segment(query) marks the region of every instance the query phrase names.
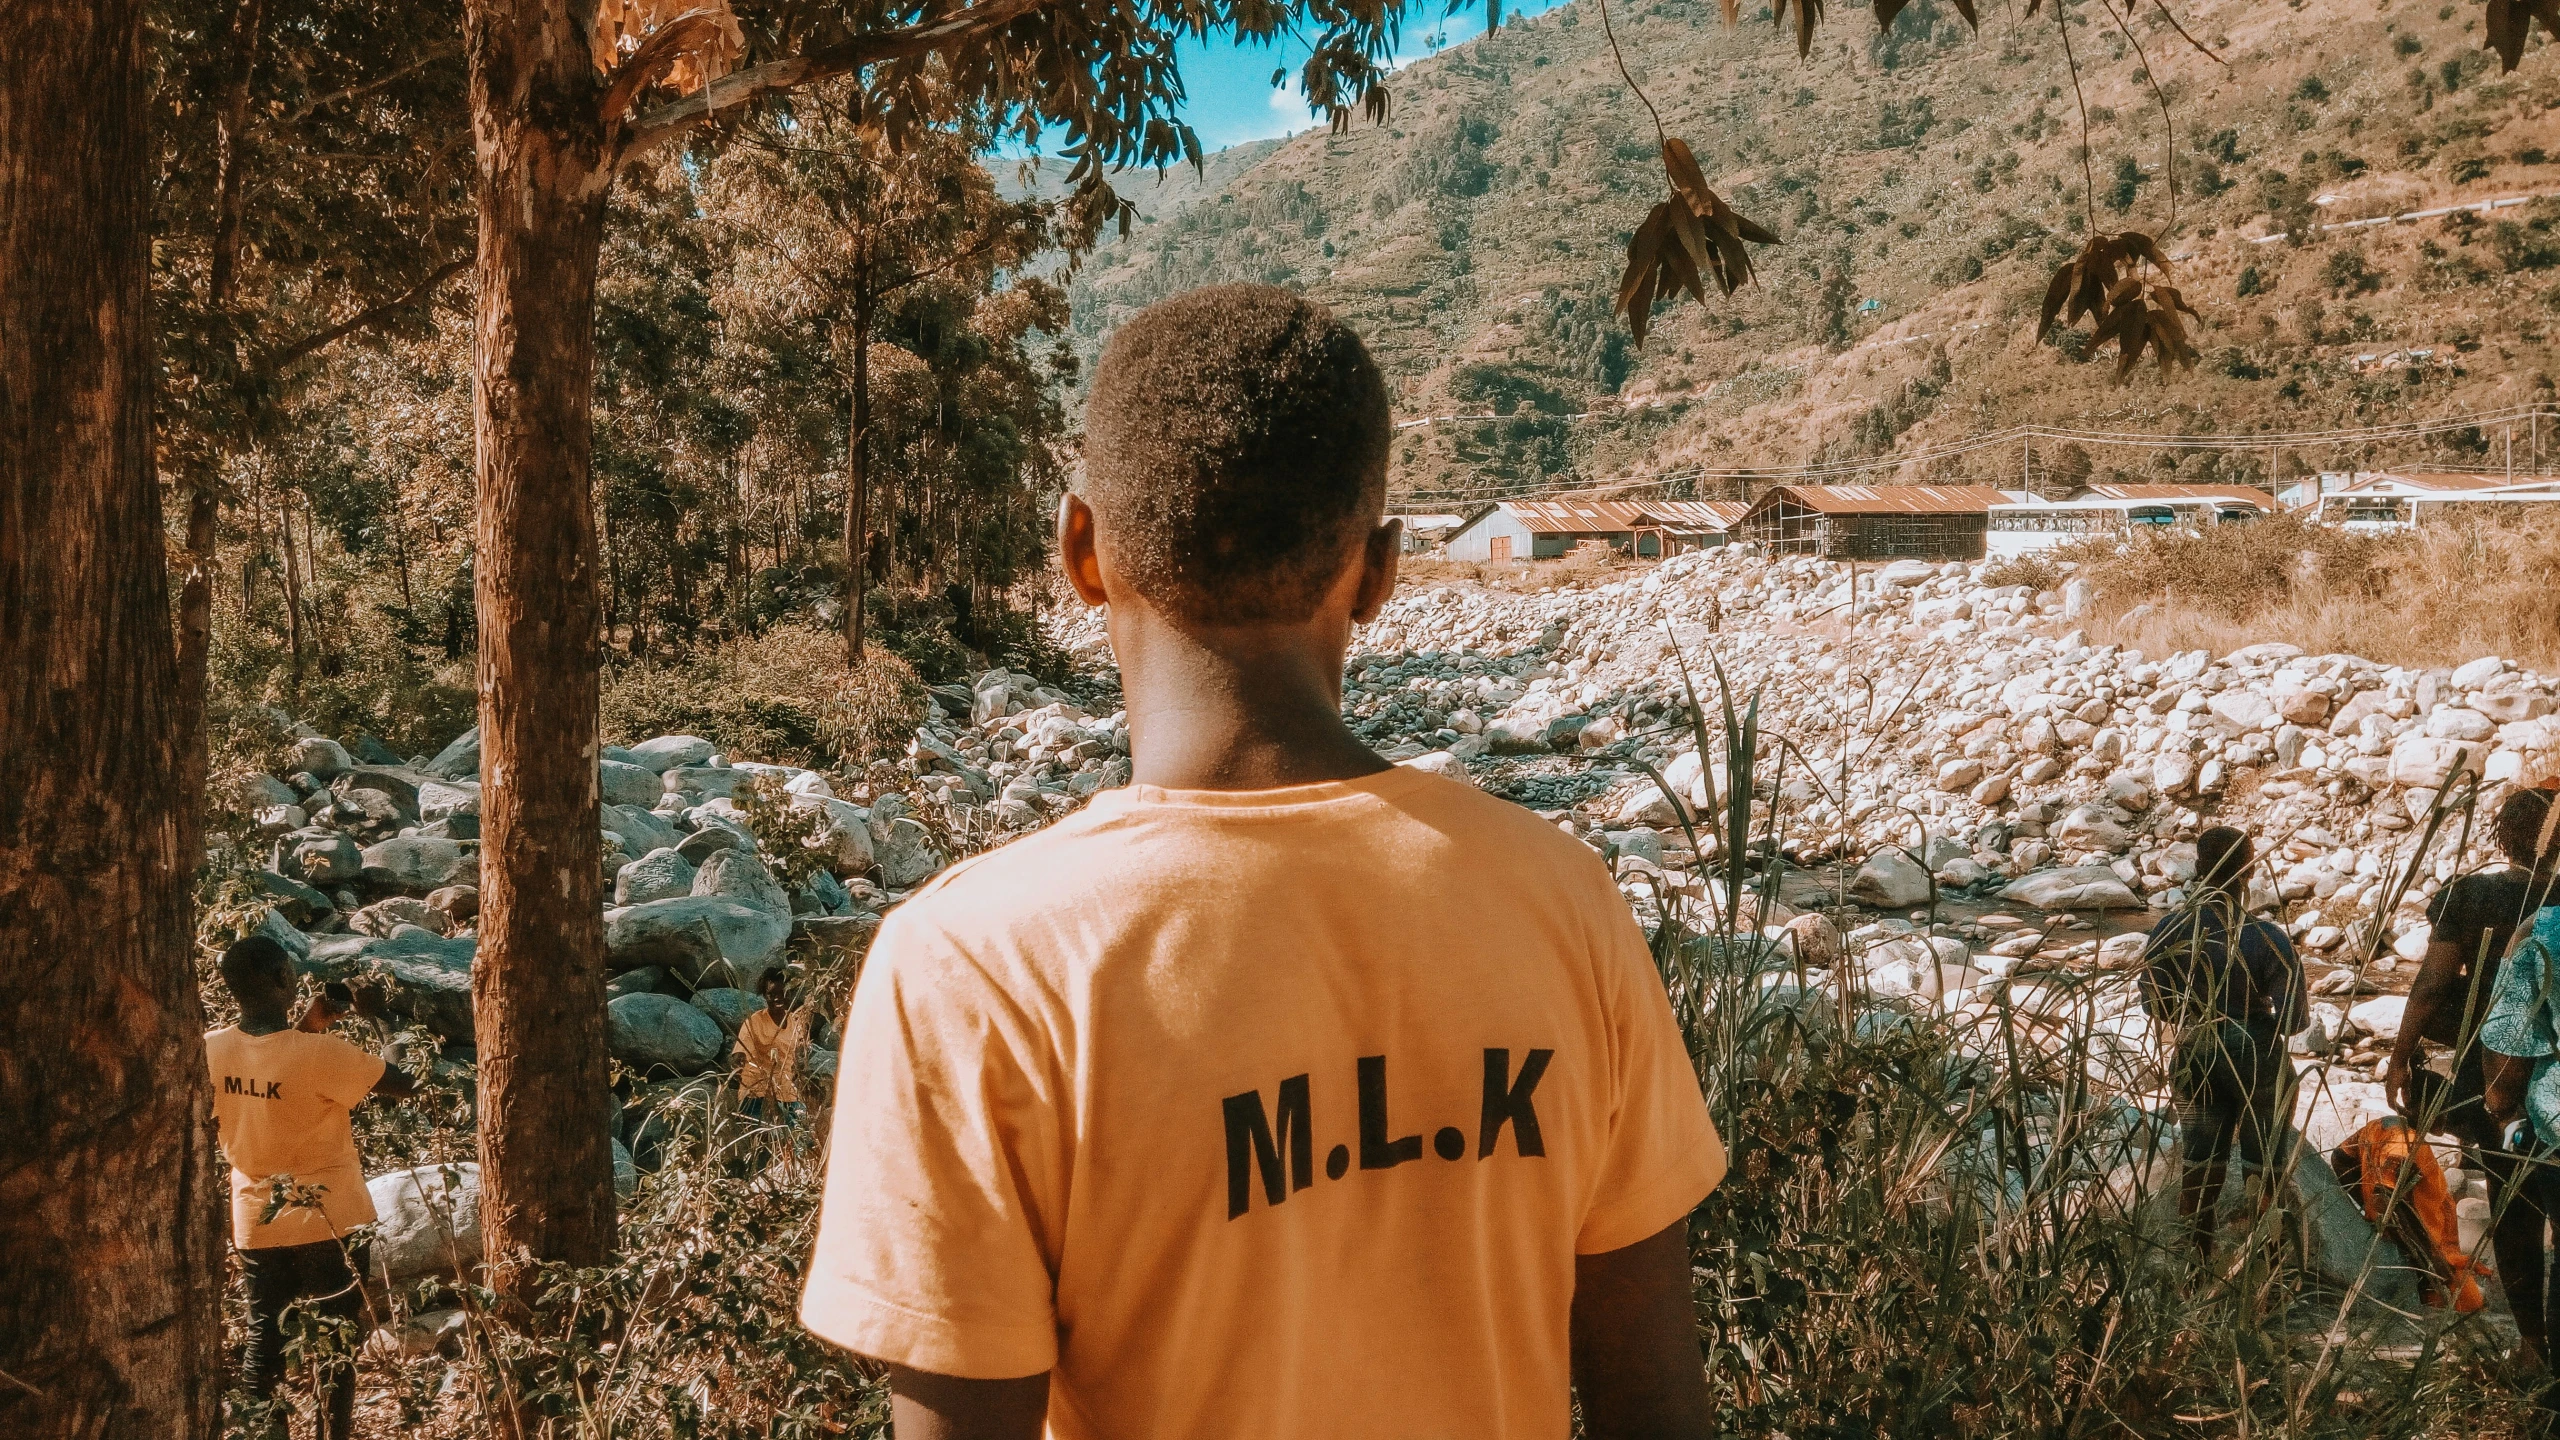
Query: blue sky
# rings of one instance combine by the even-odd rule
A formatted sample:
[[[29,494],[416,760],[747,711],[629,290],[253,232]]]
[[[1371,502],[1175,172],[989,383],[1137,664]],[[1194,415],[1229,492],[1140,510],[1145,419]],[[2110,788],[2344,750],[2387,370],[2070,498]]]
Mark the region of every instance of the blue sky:
[[[1177,53],[1188,96],[1184,115],[1198,133],[1204,150],[1216,150],[1244,142],[1296,132],[1317,123],[1295,91],[1294,76],[1307,57],[1304,44],[1241,48],[1227,40],[1211,43],[1185,42]],[[1442,21],[1438,17],[1445,0],[1416,0],[1408,15],[1396,64],[1410,63],[1440,49],[1472,39],[1483,33],[1485,14],[1481,0],[1471,0],[1461,12]],[[1562,0],[1532,0],[1519,4],[1505,2],[1504,15],[1542,13]],[[1286,89],[1274,89],[1269,83],[1274,68],[1287,68],[1293,78]]]

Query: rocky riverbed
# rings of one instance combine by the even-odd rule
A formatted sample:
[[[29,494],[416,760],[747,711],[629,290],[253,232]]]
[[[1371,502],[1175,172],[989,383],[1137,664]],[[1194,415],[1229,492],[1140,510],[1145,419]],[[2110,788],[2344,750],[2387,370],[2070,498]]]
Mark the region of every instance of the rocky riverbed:
[[[2269,861],[2252,899],[2288,925],[2311,964],[2315,1022],[2298,1040],[2303,1128],[2322,1149],[2383,1108],[2376,1076],[2425,933],[2424,902],[2455,874],[2492,863],[2484,818],[2504,788],[2560,772],[2559,684],[2494,657],[2453,656],[2423,672],[2266,642],[2229,654],[2147,655],[2092,640],[2081,583],[2042,593],[1990,583],[1985,567],[1905,561],[1857,568],[1733,547],[1542,591],[1409,583],[1359,636],[1346,675],[1345,715],[1385,757],[1461,778],[1537,811],[1605,856],[1648,925],[1673,912],[1694,929],[1758,924],[1799,983],[1860,1003],[2081,1049],[2131,1108],[2156,1111],[2161,1096],[2131,972],[2145,928],[2185,896],[2200,828],[2222,822],[2249,828]],[[608,1040],[627,1077],[614,1098],[617,1158],[627,1183],[654,1161],[672,1101],[703,1098],[767,968],[827,947],[858,951],[888,909],[958,854],[1047,823],[1130,777],[1129,739],[1098,614],[1061,630],[1082,679],[1062,689],[1001,669],[937,688],[894,788],[723,753],[711,740],[678,734],[599,751],[609,968]],[[448,1065],[470,1060],[480,756],[475,733],[413,758],[302,731],[281,774],[252,777],[245,796],[266,855],[246,876],[262,925],[313,975],[352,982],[382,1015],[437,1036]],[[1730,786],[1720,718],[1726,702],[1758,717],[1754,846],[1743,896],[1727,897],[1711,819]],[[2441,796],[2478,787],[2481,818],[2426,839]],[[1704,756],[1688,719],[1692,692],[1710,717]],[[833,1070],[823,1028],[811,1069]]]

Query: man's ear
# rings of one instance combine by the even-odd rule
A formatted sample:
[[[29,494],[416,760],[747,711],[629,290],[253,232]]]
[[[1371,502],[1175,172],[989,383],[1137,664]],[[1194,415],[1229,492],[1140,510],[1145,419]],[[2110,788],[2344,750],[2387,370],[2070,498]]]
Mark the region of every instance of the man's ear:
[[[1366,540],[1362,559],[1361,578],[1351,617],[1355,624],[1365,624],[1374,619],[1394,593],[1401,548],[1402,524],[1400,519],[1390,518],[1371,532]]]
[[[1069,492],[1061,498],[1057,520],[1057,551],[1060,567],[1070,587],[1087,606],[1103,606],[1107,600],[1096,543],[1096,527],[1092,509],[1079,497]]]

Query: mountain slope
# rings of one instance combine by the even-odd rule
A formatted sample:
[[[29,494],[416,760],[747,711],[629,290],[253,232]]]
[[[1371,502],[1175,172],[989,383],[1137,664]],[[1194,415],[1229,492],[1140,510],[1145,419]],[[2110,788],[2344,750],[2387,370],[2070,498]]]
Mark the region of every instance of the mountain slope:
[[[2560,203],[2254,245],[2249,237],[2330,220],[2560,189],[2560,62],[2538,49],[2508,78],[2479,47],[2476,8],[2385,3],[2349,18],[2240,0],[2206,0],[2179,13],[2222,63],[2200,56],[2153,14],[2130,22],[2139,55],[2101,6],[2075,6],[2071,37],[2091,122],[2087,197],[2073,84],[2049,6],[2038,20],[1996,13],[1976,37],[1938,0],[1914,2],[1882,36],[1864,7],[1836,9],[1806,63],[1763,22],[1725,29],[1713,4],[1671,0],[1611,10],[1628,69],[1734,205],[1785,240],[1757,255],[1761,280],[1731,298],[1664,308],[1642,353],[1609,312],[1626,234],[1664,191],[1652,122],[1619,76],[1593,0],[1579,1],[1412,66],[1397,78],[1391,123],[1295,137],[1094,256],[1074,281],[1076,341],[1089,355],[1112,326],[1150,300],[1201,284],[1252,279],[1294,286],[1332,305],[1362,329],[1393,379],[1402,417],[1501,412],[1501,421],[1409,426],[1395,449],[1395,485],[1413,499],[1503,493],[1708,467],[1774,467],[1908,450],[2023,421],[2169,433],[2314,429],[2548,399]],[[2099,228],[2156,232],[2204,319],[2201,368],[2163,382],[2148,366],[2127,385],[2032,338],[2045,279],[2084,239],[2091,209]],[[2066,447],[2037,459],[2038,473],[2240,478],[2341,463],[2488,463],[2499,436],[2481,433],[2420,453],[2223,455]],[[2160,110],[2141,81],[2144,54],[2163,78],[2176,128],[2177,225],[2169,226]],[[1933,461],[1932,477],[2015,478],[2017,451]],[[2430,348],[2425,364],[2357,364],[2357,356]]]

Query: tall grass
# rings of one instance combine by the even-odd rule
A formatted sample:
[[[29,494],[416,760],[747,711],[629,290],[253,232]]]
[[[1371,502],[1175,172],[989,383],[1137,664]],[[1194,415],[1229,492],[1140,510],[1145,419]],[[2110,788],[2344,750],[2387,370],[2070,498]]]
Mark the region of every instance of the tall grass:
[[[2082,545],[2064,553],[2094,585],[2099,606],[2092,634],[2154,654],[2200,648],[2220,653],[2279,635],[2313,653],[2351,653],[2385,664],[2438,668],[2480,655],[2500,655],[2541,670],[2560,668],[2560,517],[2431,521],[2415,530],[2383,535],[2354,534],[2286,514],[2244,524],[2140,537],[2122,547]]]

